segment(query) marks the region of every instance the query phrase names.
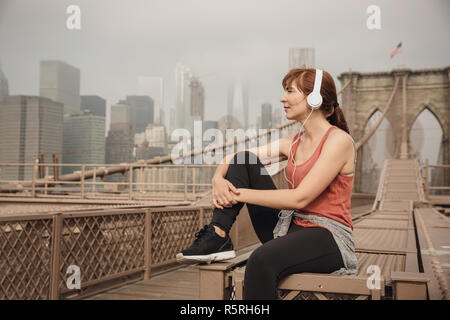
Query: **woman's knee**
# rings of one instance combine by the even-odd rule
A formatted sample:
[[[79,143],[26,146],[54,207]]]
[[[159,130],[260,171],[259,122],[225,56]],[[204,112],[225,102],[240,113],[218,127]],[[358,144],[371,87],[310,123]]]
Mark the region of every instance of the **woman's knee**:
[[[273,270],[270,266],[272,261],[268,261],[268,257],[267,254],[264,249],[264,246],[261,246],[253,251],[248,260],[246,269],[247,269],[252,272],[259,274],[269,275],[273,274]]]
[[[259,164],[260,162],[258,156],[254,153],[248,150],[244,150],[236,153],[233,158],[233,164],[241,164],[245,165],[254,164]]]

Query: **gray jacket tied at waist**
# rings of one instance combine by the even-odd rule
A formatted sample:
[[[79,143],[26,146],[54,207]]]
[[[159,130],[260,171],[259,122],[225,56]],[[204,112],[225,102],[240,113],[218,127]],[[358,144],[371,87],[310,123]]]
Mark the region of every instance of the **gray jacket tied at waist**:
[[[304,220],[307,220],[326,228],[331,231],[334,239],[340,250],[344,263],[344,267],[331,273],[333,274],[342,275],[358,275],[358,264],[355,252],[355,248],[353,238],[353,233],[351,228],[335,220],[326,217],[322,217],[314,215],[309,215],[301,214],[292,210],[281,210],[279,214],[279,220],[273,231],[274,235],[274,239],[281,236],[284,236],[287,232],[290,226],[293,216],[299,217]]]

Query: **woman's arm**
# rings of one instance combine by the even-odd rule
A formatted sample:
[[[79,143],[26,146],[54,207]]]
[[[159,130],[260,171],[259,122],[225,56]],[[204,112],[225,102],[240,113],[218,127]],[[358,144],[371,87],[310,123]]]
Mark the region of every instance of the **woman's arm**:
[[[212,205],[223,210],[223,206],[228,207],[237,202],[233,198],[231,193],[237,194],[238,192],[231,183],[224,179],[228,170],[230,162],[233,159],[237,152],[226,156],[223,160],[217,167],[214,175],[212,179],[213,190],[212,197]],[[246,149],[248,151],[256,154],[262,163],[269,162],[278,156],[278,161],[280,161],[287,158],[289,148],[289,144],[292,139],[293,135],[269,143],[263,146]]]
[[[321,194],[331,183],[336,177],[345,165],[349,159],[353,159],[354,148],[352,141],[348,138],[344,132],[336,132],[336,134],[330,135],[324,144],[319,157],[311,169],[298,186],[294,189],[268,190],[257,190],[238,188],[239,194],[233,194],[233,200],[240,202],[244,202],[262,206],[280,209],[302,209]]]

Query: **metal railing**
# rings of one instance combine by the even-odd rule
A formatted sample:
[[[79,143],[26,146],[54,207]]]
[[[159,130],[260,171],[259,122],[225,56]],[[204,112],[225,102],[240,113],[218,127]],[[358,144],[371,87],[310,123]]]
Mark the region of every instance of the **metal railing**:
[[[177,164],[164,164],[154,165],[144,164],[136,167],[131,163],[126,165],[130,168],[126,171],[109,176],[97,176],[98,170],[107,171],[109,167],[118,166],[111,164],[63,164],[41,163],[30,164],[10,163],[0,163],[0,185],[15,186],[15,188],[8,187],[9,191],[21,192],[17,195],[34,198],[38,196],[43,197],[51,195],[66,194],[73,198],[104,198],[108,194],[113,194],[116,199],[119,193],[122,198],[129,200],[157,198],[166,198],[183,200],[196,199],[197,195],[209,190],[216,165]],[[80,175],[79,181],[71,181],[55,180],[53,176],[49,175],[50,170],[59,170],[66,167],[76,167],[81,169],[73,172]],[[2,174],[12,169],[27,172],[28,180],[14,180],[2,179]],[[84,174],[88,171],[92,171],[92,175],[88,177]],[[15,193],[9,192],[7,196],[11,196]]]
[[[175,254],[192,243],[196,231],[212,218],[212,209],[208,207],[196,206],[185,208],[131,209],[95,210],[21,216],[0,217],[0,299],[75,299],[134,281],[148,278],[152,275],[177,266]],[[76,288],[76,279],[70,270],[78,270],[80,287]]]
[[[421,170],[424,182],[424,190],[425,196],[428,200],[431,195],[435,195],[436,193],[449,196],[450,194],[450,185],[446,184],[450,182],[450,165],[430,165],[428,159],[426,159],[425,164],[421,166]],[[431,169],[444,169],[443,174],[439,175],[441,182],[448,185],[435,186],[437,185],[432,185],[432,181],[430,171],[431,173]],[[436,190],[438,192],[432,192]],[[437,177],[436,173],[434,176]]]

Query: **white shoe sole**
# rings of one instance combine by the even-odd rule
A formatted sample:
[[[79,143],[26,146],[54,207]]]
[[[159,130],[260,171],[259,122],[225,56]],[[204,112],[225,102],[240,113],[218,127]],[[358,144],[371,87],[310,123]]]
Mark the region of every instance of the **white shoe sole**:
[[[216,253],[214,253],[207,255],[199,255],[185,256],[181,253],[176,254],[176,260],[179,262],[206,262],[221,261],[230,259],[235,258],[236,255],[234,250],[230,251],[228,251]]]

